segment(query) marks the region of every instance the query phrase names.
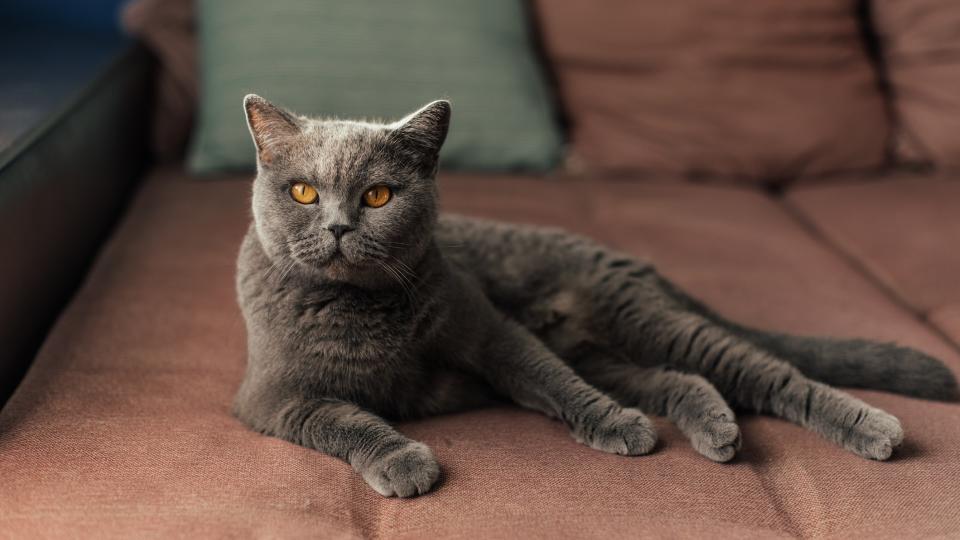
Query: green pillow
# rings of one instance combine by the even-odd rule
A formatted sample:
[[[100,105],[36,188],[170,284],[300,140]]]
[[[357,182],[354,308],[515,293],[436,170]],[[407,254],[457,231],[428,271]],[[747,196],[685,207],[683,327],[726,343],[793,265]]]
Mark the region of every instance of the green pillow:
[[[201,104],[188,164],[194,172],[253,168],[255,151],[245,124],[242,101],[245,94],[256,93],[299,114],[348,118],[397,119],[438,98],[450,99],[453,109],[451,129],[440,158],[442,167],[487,170],[547,170],[557,163],[561,149],[561,137],[545,80],[533,50],[523,0],[415,0],[393,1],[363,0],[199,0],[198,5],[200,37]]]

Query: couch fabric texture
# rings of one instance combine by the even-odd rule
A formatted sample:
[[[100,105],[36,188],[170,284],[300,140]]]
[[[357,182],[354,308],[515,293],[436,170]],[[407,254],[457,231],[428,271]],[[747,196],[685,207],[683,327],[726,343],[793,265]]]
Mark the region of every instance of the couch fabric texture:
[[[347,2],[307,0],[239,0],[231,2],[199,0],[197,6],[201,84],[201,101],[189,162],[193,171],[204,172],[220,169],[253,169],[255,153],[242,114],[238,114],[245,93],[257,93],[300,114],[346,118],[399,118],[436,99],[449,98],[458,113],[458,129],[450,133],[441,153],[445,167],[476,170],[547,170],[559,163],[561,136],[546,83],[534,53],[533,44],[522,3],[516,0],[415,0],[398,3],[361,0]]]
[[[247,179],[230,176],[201,183],[173,169],[152,173],[82,290],[61,318],[22,385],[0,416],[0,530],[18,537],[257,536],[531,538],[672,536],[891,538],[959,534],[960,406],[867,391],[853,393],[901,417],[907,433],[907,442],[888,463],[865,461],[794,425],[771,418],[740,415],[745,447],[732,464],[715,464],[696,454],[676,428],[657,418],[661,441],[653,455],[631,458],[602,454],[574,442],[562,425],[533,412],[507,406],[401,424],[403,432],[432,446],[445,472],[435,492],[413,500],[383,499],[344,463],[311,450],[251,432],[228,413],[245,364],[244,326],[234,299],[234,257],[249,218]],[[937,355],[960,372],[959,353],[816,238],[781,202],[758,191],[668,182],[647,183],[447,174],[440,181],[445,210],[517,221],[564,226],[658,262],[662,271],[730,317],[756,325],[795,332],[894,339]]]

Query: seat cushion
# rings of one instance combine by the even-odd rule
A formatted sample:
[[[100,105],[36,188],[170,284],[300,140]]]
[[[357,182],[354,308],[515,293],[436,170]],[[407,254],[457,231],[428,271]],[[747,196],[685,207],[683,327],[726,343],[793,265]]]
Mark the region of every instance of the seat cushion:
[[[875,278],[919,314],[930,315],[933,322],[950,318],[946,313],[960,308],[960,250],[954,248],[960,240],[960,182],[954,176],[926,176],[903,174],[880,181],[853,182],[848,184],[798,188],[789,194],[789,200],[827,239],[860,264]],[[954,329],[949,331],[960,344],[960,334]]]
[[[581,164],[588,168],[636,174],[686,174],[692,176],[719,176],[770,182],[881,165],[890,128],[875,73],[862,42],[856,0],[808,0],[800,3],[763,0],[700,0],[681,2],[606,1],[600,10],[594,0],[537,0],[535,4],[544,37],[546,54],[555,71],[571,123],[573,150]]]
[[[244,326],[234,299],[234,259],[248,219],[249,184],[235,177],[198,183],[175,171],[162,171],[151,176],[84,286],[55,327],[27,377],[0,416],[0,530],[22,537],[311,536],[400,538],[717,536],[752,537],[949,535],[960,531],[957,447],[960,443],[960,407],[861,390],[855,394],[900,416],[909,440],[890,463],[867,462],[789,423],[743,414],[744,451],[730,464],[714,464],[696,453],[673,425],[656,418],[661,440],[655,453],[638,459],[604,454],[575,443],[561,424],[513,406],[402,423],[399,430],[432,446],[445,472],[438,489],[415,500],[382,499],[345,464],[323,454],[251,432],[228,413],[245,365]],[[784,330],[895,339],[943,357],[956,371],[960,357],[946,344],[814,240],[777,203],[754,191],[665,183],[636,184],[521,177],[445,176],[440,184],[445,209],[533,223],[560,224],[661,262],[663,271],[723,311],[746,322]]]
[[[897,148],[902,158],[910,160],[931,161],[940,168],[960,171],[960,90],[960,5],[954,0],[873,0],[871,4],[875,29],[882,42],[883,60],[892,89],[895,110],[899,119],[897,138]]]

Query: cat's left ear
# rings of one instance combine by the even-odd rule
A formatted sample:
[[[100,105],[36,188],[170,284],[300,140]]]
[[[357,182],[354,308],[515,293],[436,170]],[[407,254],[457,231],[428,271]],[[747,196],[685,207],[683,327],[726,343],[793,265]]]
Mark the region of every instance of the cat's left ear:
[[[287,146],[291,139],[301,133],[300,120],[290,112],[274,105],[265,99],[255,94],[249,94],[244,99],[244,107],[250,132],[256,146],[260,163],[270,165]]]
[[[451,114],[451,106],[448,100],[438,100],[430,103],[399,121],[393,125],[395,137],[408,148],[415,151],[428,160],[435,160],[446,138],[449,126]]]

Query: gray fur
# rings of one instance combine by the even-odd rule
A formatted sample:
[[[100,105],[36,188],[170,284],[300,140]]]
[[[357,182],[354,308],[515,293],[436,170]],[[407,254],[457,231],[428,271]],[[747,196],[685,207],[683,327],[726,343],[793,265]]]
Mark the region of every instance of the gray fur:
[[[904,437],[898,419],[824,383],[871,387],[928,398],[957,399],[957,384],[951,372],[938,361],[915,350],[868,342],[794,337],[748,329],[725,320],[676,289],[645,262],[562,231],[438,215],[435,179],[438,153],[449,125],[450,104],[438,100],[394,125],[297,118],[252,95],[244,103],[258,153],[258,174],[253,186],[253,222],[241,248],[238,264],[238,297],[247,323],[249,354],[247,373],[235,401],[235,414],[256,430],[339,457],[352,465],[375,490],[384,495],[411,496],[427,492],[441,472],[429,448],[397,432],[388,421],[474,408],[504,398],[564,421],[575,439],[602,451],[631,455],[650,453],[657,439],[651,423],[640,410],[670,418],[687,436],[697,451],[715,461],[730,461],[742,443],[732,407],[774,414],[806,427],[866,458],[887,459]],[[376,183],[390,185],[395,197],[380,209],[361,206],[361,193]],[[292,181],[308,182],[321,194],[317,203],[304,206],[289,198]],[[335,225],[349,228],[339,241],[329,229]]]

